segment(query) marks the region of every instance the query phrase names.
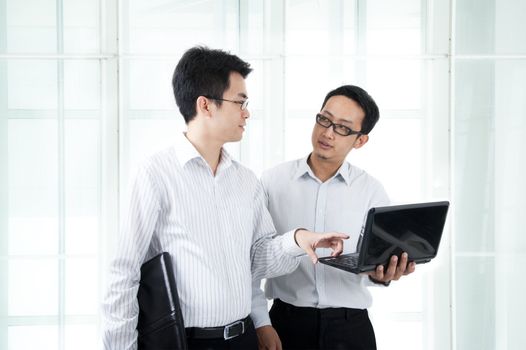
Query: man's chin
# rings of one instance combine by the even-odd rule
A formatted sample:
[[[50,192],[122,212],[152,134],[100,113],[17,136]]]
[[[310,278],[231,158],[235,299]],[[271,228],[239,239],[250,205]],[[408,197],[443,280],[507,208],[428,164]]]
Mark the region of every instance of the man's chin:
[[[327,153],[322,151],[316,150],[315,151],[314,149],[313,154],[316,158],[323,160],[327,160],[330,159],[330,158]]]
[[[243,135],[239,135],[239,136],[232,137],[228,139],[225,143],[237,142],[241,141],[243,137],[241,136]]]

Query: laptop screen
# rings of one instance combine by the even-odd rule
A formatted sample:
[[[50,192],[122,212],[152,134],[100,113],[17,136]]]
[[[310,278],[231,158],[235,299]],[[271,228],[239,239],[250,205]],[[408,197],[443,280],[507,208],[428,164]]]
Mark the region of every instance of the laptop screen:
[[[369,226],[367,250],[364,259],[365,264],[384,264],[391,255],[399,255],[404,251],[408,253],[410,261],[422,261],[427,260],[436,256],[448,209],[448,202],[438,202],[431,205],[423,206],[415,205],[377,208],[372,214],[372,221],[370,217],[365,225]]]

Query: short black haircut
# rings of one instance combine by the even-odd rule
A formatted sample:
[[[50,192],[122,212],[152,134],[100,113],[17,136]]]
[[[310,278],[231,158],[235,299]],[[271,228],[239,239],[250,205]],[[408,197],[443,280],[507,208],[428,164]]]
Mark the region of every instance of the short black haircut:
[[[196,46],[186,51],[178,63],[175,69],[172,80],[172,85],[176,103],[187,124],[196,116],[196,101],[199,96],[206,96],[212,98],[221,98],[223,94],[229,87],[229,79],[231,72],[238,72],[244,79],[252,70],[250,64],[242,60],[238,57],[227,52],[220,50],[210,49],[203,46]],[[221,105],[221,101],[214,101],[217,105]]]
[[[323,101],[322,108],[323,109],[327,101],[334,96],[344,96],[358,103],[365,113],[361,128],[361,134],[368,134],[372,130],[379,119],[379,110],[377,105],[373,98],[363,89],[357,86],[351,85],[344,85],[333,90],[328,93]]]

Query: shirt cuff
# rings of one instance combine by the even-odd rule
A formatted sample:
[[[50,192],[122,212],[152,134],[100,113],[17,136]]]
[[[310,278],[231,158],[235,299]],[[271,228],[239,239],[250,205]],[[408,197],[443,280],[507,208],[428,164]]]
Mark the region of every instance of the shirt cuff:
[[[259,328],[265,326],[271,325],[271,323],[268,311],[266,307],[266,305],[263,305],[265,306],[254,308],[253,308],[250,315],[254,325],[254,328]]]
[[[294,237],[295,233],[298,229],[294,229],[294,230],[288,232],[283,235],[282,242],[282,246],[285,252],[290,255],[293,256],[300,256],[305,254],[305,251],[300,247],[297,244]]]

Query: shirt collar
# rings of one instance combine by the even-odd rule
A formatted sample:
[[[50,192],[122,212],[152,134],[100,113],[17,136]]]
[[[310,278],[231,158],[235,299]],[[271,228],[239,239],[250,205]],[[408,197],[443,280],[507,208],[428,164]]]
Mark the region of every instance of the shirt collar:
[[[310,177],[319,181],[308,164],[308,160],[311,154],[303,158],[298,161],[298,166],[296,171],[293,175],[293,180],[297,180],[302,177],[306,175],[310,176]],[[353,177],[351,164],[346,161],[345,160],[337,171],[333,178],[338,178],[344,181],[348,185],[350,185]]]
[[[201,155],[190,141],[186,138],[185,132],[181,132],[176,134],[175,147],[177,151],[177,156],[183,168],[186,164],[194,159],[201,159],[207,165],[206,161]],[[221,156],[217,171],[217,173],[230,167],[234,163],[230,154],[222,146],[221,151]]]
[[[231,156],[226,150],[223,146],[221,149],[221,156],[219,164],[217,169],[217,173],[219,173],[224,170],[228,169],[230,166],[235,164]]]
[[[310,155],[307,156],[299,160],[298,161],[296,172],[293,175],[293,180],[297,180],[301,177],[307,174],[311,176],[312,178],[316,178],[308,164],[308,160],[310,156]]]

